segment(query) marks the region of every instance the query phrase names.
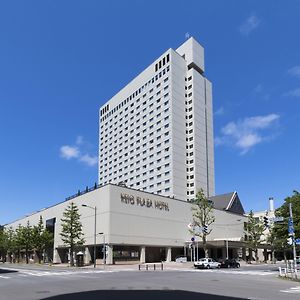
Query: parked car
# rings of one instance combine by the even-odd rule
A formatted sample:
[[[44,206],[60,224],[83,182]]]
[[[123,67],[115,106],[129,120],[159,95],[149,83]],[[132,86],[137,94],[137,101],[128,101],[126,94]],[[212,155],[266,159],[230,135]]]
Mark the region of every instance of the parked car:
[[[240,263],[235,259],[227,259],[222,261],[221,262],[221,268],[238,268],[240,267]]]
[[[175,262],[178,263],[186,263],[187,261],[187,257],[183,256],[178,256],[177,258],[176,256]]]
[[[218,262],[217,262],[211,258],[201,258],[201,259],[197,261],[194,263],[194,267],[199,269],[202,268],[210,269],[213,268],[220,268],[221,264]]]

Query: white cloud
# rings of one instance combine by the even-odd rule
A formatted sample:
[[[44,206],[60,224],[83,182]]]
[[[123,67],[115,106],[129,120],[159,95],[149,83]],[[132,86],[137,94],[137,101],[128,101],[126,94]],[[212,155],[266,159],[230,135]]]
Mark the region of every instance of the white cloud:
[[[284,96],[299,97],[300,97],[300,88],[296,88],[296,89],[291,90],[285,93],[284,92]]]
[[[275,114],[271,114],[264,116],[257,116],[243,119],[236,122],[231,122],[229,123],[221,129],[221,136],[215,138],[215,145],[225,145],[232,146],[240,150],[240,154],[245,154],[252,148],[256,145],[270,139],[270,135],[264,134],[263,135],[262,130],[273,129],[272,127],[280,117],[279,115]]]
[[[69,145],[65,145],[61,147],[60,150],[61,157],[62,157],[68,160],[72,158],[76,158],[79,157],[80,153],[77,147],[67,146]]]
[[[77,136],[76,140],[76,144],[79,145],[83,144],[84,141],[83,136]]]
[[[82,155],[79,159],[80,161],[85,163],[86,164],[90,166],[93,166],[97,164],[98,163],[98,159],[97,156],[91,156],[88,154],[84,154],[86,155]]]
[[[252,15],[243,22],[244,23],[240,25],[239,30],[242,35],[248,35],[255,29],[260,25],[261,21],[261,20],[257,18],[253,13]]]
[[[220,107],[219,109],[214,112],[215,117],[216,116],[220,116],[224,114],[225,112],[223,107]]]
[[[288,72],[289,75],[297,77],[300,77],[300,66],[298,65],[299,66],[295,66],[289,69]]]
[[[89,155],[91,154],[87,153],[87,148],[90,148],[91,145],[87,142],[86,142],[82,136],[77,136],[76,141],[76,146],[72,145],[65,145],[61,147],[60,148],[60,156],[65,159],[69,160],[71,159],[75,159],[80,162],[83,163],[88,166],[94,166],[98,163],[98,159],[97,156]]]

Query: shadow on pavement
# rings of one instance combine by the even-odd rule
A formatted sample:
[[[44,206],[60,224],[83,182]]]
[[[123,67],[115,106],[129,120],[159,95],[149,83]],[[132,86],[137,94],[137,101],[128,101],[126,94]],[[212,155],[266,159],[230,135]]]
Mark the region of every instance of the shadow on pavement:
[[[15,270],[1,269],[0,267],[0,274],[8,273],[12,273],[19,272]]]
[[[108,300],[124,299],[137,300],[148,300],[152,299],[159,300],[183,300],[181,299],[197,300],[201,299],[206,300],[225,300],[234,299],[236,300],[244,298],[239,298],[223,296],[192,292],[188,291],[176,290],[98,290],[96,291],[91,291],[60,295],[44,298],[42,300],[72,300],[84,299],[95,300],[103,299]]]

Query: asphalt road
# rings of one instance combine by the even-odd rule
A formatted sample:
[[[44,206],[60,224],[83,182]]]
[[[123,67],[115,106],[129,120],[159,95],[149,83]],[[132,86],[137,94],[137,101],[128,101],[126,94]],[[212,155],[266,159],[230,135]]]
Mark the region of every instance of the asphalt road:
[[[238,269],[204,270],[195,270],[191,268],[185,268],[160,271],[143,271],[120,269],[109,270],[97,269],[76,269],[40,266],[18,266],[6,264],[0,267],[0,300],[64,299],[103,299],[107,300],[124,298],[132,300],[162,299],[166,300],[189,299],[214,299],[218,300],[235,299],[270,299],[274,300],[291,299],[300,299],[300,283],[278,279],[276,269],[271,265],[261,269],[261,266],[249,266]]]

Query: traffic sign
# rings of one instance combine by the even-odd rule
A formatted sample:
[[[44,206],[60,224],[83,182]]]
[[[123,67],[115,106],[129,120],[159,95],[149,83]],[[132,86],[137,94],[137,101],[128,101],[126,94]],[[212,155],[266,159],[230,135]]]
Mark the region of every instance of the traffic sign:
[[[300,245],[300,238],[296,239],[295,238],[295,243],[296,245]]]
[[[292,218],[289,218],[288,223],[288,233],[291,235],[295,234],[294,233],[294,227]]]
[[[280,222],[284,221],[284,217],[274,217],[273,220],[273,222]]]

